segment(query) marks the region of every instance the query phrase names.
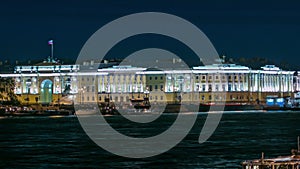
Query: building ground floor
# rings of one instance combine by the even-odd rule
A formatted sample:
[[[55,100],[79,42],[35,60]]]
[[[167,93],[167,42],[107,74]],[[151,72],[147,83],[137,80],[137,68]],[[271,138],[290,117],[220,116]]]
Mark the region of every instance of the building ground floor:
[[[250,103],[263,104],[266,102],[267,97],[273,96],[276,97],[294,97],[294,93],[290,92],[252,92],[248,91],[216,92],[165,92],[161,90],[155,90],[148,93],[150,103],[175,103],[190,102],[201,103],[224,102]],[[53,89],[53,84],[49,82],[44,80],[39,91],[35,93],[33,92],[29,92],[20,94],[16,94],[17,98],[21,104],[25,105],[36,104],[65,104],[66,101],[70,101],[82,104],[93,103],[101,103],[105,102],[105,98],[109,98],[111,102],[130,104],[130,100],[138,98],[144,98],[146,94],[137,92],[131,93],[109,93],[101,92],[97,93],[92,91],[92,90],[88,92],[80,91],[74,94],[70,93],[66,94],[61,92],[55,92]]]
[[[149,101],[152,103],[177,103],[181,102],[210,103],[215,102],[215,103],[219,102],[240,103],[246,103],[265,104],[267,97],[273,96],[274,97],[293,97],[293,93],[287,92],[277,93],[279,92],[225,92],[227,93],[219,92],[203,92],[195,93],[197,92],[181,93],[174,93],[154,92],[149,93]],[[110,94],[104,93],[100,93],[102,94],[98,94],[98,103],[105,102],[105,98],[109,98],[111,102],[117,102],[130,103],[130,99],[139,98],[143,98],[145,94],[129,93],[124,93],[120,94],[116,93]],[[83,96],[82,100],[87,100],[88,96]],[[85,103],[86,101],[80,102]],[[94,101],[89,101],[92,102]]]

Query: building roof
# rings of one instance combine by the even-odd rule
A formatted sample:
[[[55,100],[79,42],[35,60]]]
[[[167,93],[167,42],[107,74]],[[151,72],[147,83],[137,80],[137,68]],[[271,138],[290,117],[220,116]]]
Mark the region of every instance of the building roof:
[[[194,70],[250,70],[250,68],[249,67],[233,64],[213,64],[211,65],[207,65],[203,66],[193,67]]]

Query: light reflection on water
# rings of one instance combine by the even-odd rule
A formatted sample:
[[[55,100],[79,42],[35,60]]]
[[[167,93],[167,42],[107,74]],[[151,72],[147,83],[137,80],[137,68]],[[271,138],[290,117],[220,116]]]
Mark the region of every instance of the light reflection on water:
[[[296,147],[296,138],[300,133],[299,121],[300,117],[299,111],[295,113],[287,112],[276,113],[264,112],[241,112],[239,113],[229,112],[224,114],[220,123],[216,131],[210,139],[202,145],[198,143],[198,137],[206,117],[207,113],[199,113],[197,121],[189,135],[179,144],[171,150],[159,156],[143,159],[130,159],[116,156],[105,151],[93,143],[83,131],[79,124],[76,117],[37,117],[15,118],[0,118],[0,168],[45,168],[70,167],[81,168],[85,167],[92,168],[110,168],[114,167],[127,168],[239,168],[242,161],[255,158],[259,158],[262,151],[264,152],[266,157],[273,157],[281,155],[289,155],[291,149]],[[145,137],[152,136],[167,129],[176,118],[176,114],[166,114],[154,122],[147,124],[136,124],[128,121],[120,116],[107,116],[106,118],[109,123],[120,132],[129,135],[137,137]]]

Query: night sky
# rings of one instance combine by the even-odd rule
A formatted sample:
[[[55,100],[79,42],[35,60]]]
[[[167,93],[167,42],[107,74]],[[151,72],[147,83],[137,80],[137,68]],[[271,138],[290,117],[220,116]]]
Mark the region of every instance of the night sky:
[[[262,57],[279,62],[284,61],[295,64],[300,63],[299,51],[300,39],[300,1],[271,1],[267,2],[255,1],[208,1],[204,2],[200,1],[163,1],[158,0],[144,1],[111,1],[107,0],[103,1],[62,1],[50,0],[41,2],[28,0],[26,1],[11,1],[1,2],[0,9],[1,30],[0,51],[0,60],[18,60],[22,61],[27,60],[41,60],[49,56],[50,51],[47,42],[50,38],[54,40],[54,55],[58,58],[73,60],[75,61],[82,47],[87,39],[96,31],[104,25],[113,20],[125,15],[140,12],[161,12],[173,14],[183,18],[191,22],[200,28],[208,37],[214,45],[219,54],[224,54],[229,57],[239,58]],[[111,53],[117,57],[122,56],[134,51],[136,42],[146,42],[137,37],[129,46],[123,45],[124,52],[120,47],[116,52]],[[156,41],[152,36],[152,44]],[[147,47],[147,43],[139,47]],[[128,50],[131,46],[132,50]]]

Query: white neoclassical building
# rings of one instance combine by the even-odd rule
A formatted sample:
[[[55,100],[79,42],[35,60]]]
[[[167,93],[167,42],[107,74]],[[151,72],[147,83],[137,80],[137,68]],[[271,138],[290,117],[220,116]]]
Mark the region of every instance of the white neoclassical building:
[[[50,104],[59,101],[62,97],[67,96],[80,103],[103,102],[105,97],[109,96],[113,102],[123,102],[127,101],[132,97],[138,97],[146,91],[150,93],[150,101],[158,102],[162,101],[167,102],[177,101],[179,96],[181,101],[217,102],[221,100],[231,102],[249,102],[257,100],[264,101],[268,95],[276,95],[280,97],[287,96],[293,97],[294,93],[300,90],[300,79],[297,72],[293,71],[285,71],[273,65],[268,65],[263,67],[259,70],[253,70],[245,66],[241,66],[233,64],[218,64],[194,67],[190,69],[182,70],[164,70],[135,67],[128,65],[117,66],[104,63],[85,62],[83,65],[65,65],[45,64],[30,66],[16,66],[14,73],[6,74],[0,74],[0,78],[13,78],[15,82],[14,92],[22,103],[31,104]]]

